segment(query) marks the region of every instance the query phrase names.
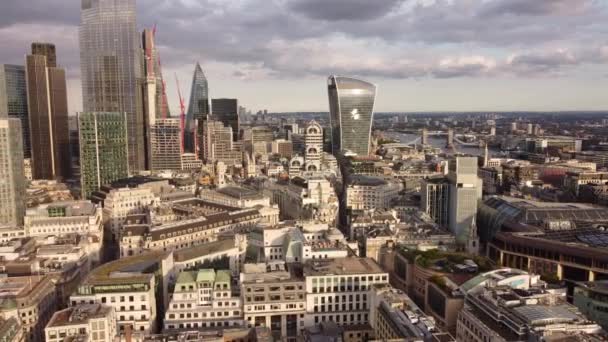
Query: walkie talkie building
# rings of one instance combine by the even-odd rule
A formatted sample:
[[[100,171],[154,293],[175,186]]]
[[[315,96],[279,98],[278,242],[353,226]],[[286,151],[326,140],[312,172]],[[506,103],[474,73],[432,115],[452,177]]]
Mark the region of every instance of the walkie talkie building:
[[[358,79],[331,75],[328,80],[328,91],[330,111],[332,147],[332,153],[335,155],[339,153],[344,154],[369,155],[371,131],[373,116],[373,111],[376,93],[376,86],[368,82]]]

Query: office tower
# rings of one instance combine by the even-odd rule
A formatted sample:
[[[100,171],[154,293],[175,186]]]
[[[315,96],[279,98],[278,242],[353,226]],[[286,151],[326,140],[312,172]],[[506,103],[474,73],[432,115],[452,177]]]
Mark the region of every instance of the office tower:
[[[449,183],[445,177],[438,177],[436,178],[432,178],[426,179],[421,182],[421,195],[420,210],[428,214],[436,223],[442,227],[447,228],[449,224]]]
[[[116,180],[128,177],[129,173],[128,164],[128,132],[127,128],[128,122],[127,113],[92,112],[94,113],[79,113],[78,118],[80,153],[81,181],[82,197],[87,198],[102,186]]]
[[[64,69],[54,66],[50,66],[47,60],[47,55],[53,61],[51,65],[56,63],[55,50],[53,44],[33,43],[32,48],[32,54],[26,56],[26,76],[29,119],[29,131],[31,147],[31,155],[32,177],[36,179],[64,179],[70,176],[69,134],[66,75]],[[46,54],[34,54],[38,52]]]
[[[25,212],[25,190],[26,186],[25,182],[23,163],[23,151],[21,127],[20,119],[14,118],[7,118],[0,110],[0,226],[5,225],[22,225]]]
[[[227,166],[231,166],[237,164],[241,164],[242,160],[242,152],[236,149],[232,140],[233,134],[231,126],[225,126],[221,121],[207,120],[203,122],[203,141],[200,143],[203,148],[203,159],[208,162],[222,161]]]
[[[238,103],[237,99],[232,99],[222,98],[220,99],[212,99],[212,112],[213,120],[219,121],[223,123],[223,124],[232,128],[233,136],[233,141],[238,140],[240,132],[240,128],[238,112]]]
[[[321,155],[323,151],[323,129],[320,124],[313,120],[305,129],[305,155],[304,153],[305,161],[305,169],[308,171],[316,171],[320,170],[321,164]]]
[[[186,131],[188,132],[186,142],[186,150],[196,153],[197,146],[195,146],[195,143],[202,141],[202,133],[203,121],[207,120],[210,113],[209,102],[209,91],[208,82],[199,63],[197,62],[193,76],[189,103],[186,120]],[[196,123],[198,119],[198,128]],[[202,152],[198,153],[202,156]]]
[[[154,171],[167,170],[181,170],[182,166],[181,157],[181,147],[180,143],[181,135],[180,119],[158,119],[150,128],[150,146],[151,150],[150,161],[150,169]]]
[[[145,170],[146,155],[145,150],[145,125],[142,94],[141,88],[144,83],[140,41],[136,26],[136,5],[135,0],[81,0],[81,23],[79,32],[83,107],[84,112],[105,112],[126,113],[127,117],[129,170],[134,171]]]
[[[456,157],[449,161],[449,169],[448,178],[450,183],[449,218],[449,226],[450,230],[455,236],[457,242],[463,245],[468,245],[471,239],[470,234],[475,225],[475,218],[477,211],[478,200],[481,199],[481,182],[477,175],[478,161],[477,157]]]
[[[13,118],[18,118],[21,122],[22,137],[24,158],[30,159],[31,155],[31,150],[29,132],[29,122],[27,98],[27,86],[25,72],[25,68],[22,66],[5,64],[0,66],[0,117],[7,116]]]
[[[421,138],[421,145],[428,145],[428,132],[426,128],[424,128],[422,129]]]
[[[328,80],[328,92],[330,111],[331,130],[332,138],[332,153],[335,155],[339,153],[352,153],[365,156],[369,155],[370,151],[371,131],[373,116],[373,111],[376,93],[376,86],[365,81],[352,78],[336,76],[331,75]]]
[[[47,61],[47,66],[52,68],[57,67],[56,49],[54,44],[48,43],[43,43],[35,42],[31,44],[32,55],[41,55],[46,57]]]

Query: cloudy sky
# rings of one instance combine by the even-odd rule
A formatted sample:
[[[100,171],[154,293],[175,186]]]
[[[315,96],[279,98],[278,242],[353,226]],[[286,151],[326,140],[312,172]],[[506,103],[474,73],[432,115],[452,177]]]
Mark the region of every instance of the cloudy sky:
[[[199,60],[209,79],[212,97],[237,97],[243,105],[254,110],[266,108],[272,111],[327,111],[326,78],[330,73],[361,77],[378,84],[377,111],[571,110],[607,110],[608,103],[608,1],[604,0],[138,0],[138,27],[143,28],[157,24],[157,35],[172,112],[178,109],[174,73],[180,78],[182,92],[188,95],[195,62]],[[81,110],[78,34],[80,0],[0,0],[0,63],[22,63],[32,41],[47,41],[57,44],[59,63],[68,69],[70,94],[70,111]]]

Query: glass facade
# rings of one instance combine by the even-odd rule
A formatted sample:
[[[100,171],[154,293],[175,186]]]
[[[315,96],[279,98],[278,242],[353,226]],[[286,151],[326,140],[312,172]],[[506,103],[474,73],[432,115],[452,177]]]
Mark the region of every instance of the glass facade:
[[[29,133],[29,122],[27,96],[27,88],[25,70],[24,66],[12,65],[0,65],[0,117],[7,117],[16,118],[21,121],[22,137],[24,158],[31,158],[31,149]]]
[[[198,134],[198,142],[202,141],[202,133],[203,121],[207,120],[210,111],[209,104],[209,91],[208,82],[199,63],[197,63],[194,71],[187,115],[187,121],[186,126],[189,133],[186,143],[186,148],[191,152],[195,152],[195,134]],[[198,128],[196,127],[195,120],[198,120]]]
[[[140,46],[140,38],[136,26],[136,0],[81,0],[81,23],[79,32],[83,107],[84,112],[115,112],[127,114],[127,120],[129,155],[129,166],[132,171],[144,170],[146,160],[143,104],[141,88],[143,81],[142,50]]]
[[[238,103],[237,99],[228,99],[224,98],[220,99],[212,99],[212,111],[213,119],[222,122],[223,124],[232,128],[233,136],[233,141],[239,140],[238,139],[240,132],[239,118],[238,113]]]
[[[328,80],[328,91],[330,112],[332,143],[332,153],[336,154],[340,152],[345,154],[352,153],[359,155],[369,155],[371,131],[373,116],[373,110],[376,93],[376,86],[368,82],[352,78],[336,76],[330,76]]]
[[[103,112],[99,113],[79,113],[78,118],[80,151],[81,183],[82,194],[83,198],[87,198],[102,185],[108,184],[116,180],[128,177],[127,119],[127,114]]]

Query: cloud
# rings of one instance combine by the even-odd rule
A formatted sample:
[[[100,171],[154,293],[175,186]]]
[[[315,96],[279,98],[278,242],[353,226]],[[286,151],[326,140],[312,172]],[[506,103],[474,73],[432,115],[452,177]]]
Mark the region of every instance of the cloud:
[[[494,0],[487,3],[480,12],[480,15],[497,16],[507,15],[528,16],[566,15],[578,15],[583,13],[591,8],[591,2],[587,0],[505,0]]]
[[[404,2],[404,0],[334,0],[330,1],[324,0],[292,0],[288,3],[291,10],[301,13],[310,18],[319,20],[336,21],[355,21],[376,19],[385,16]]]

